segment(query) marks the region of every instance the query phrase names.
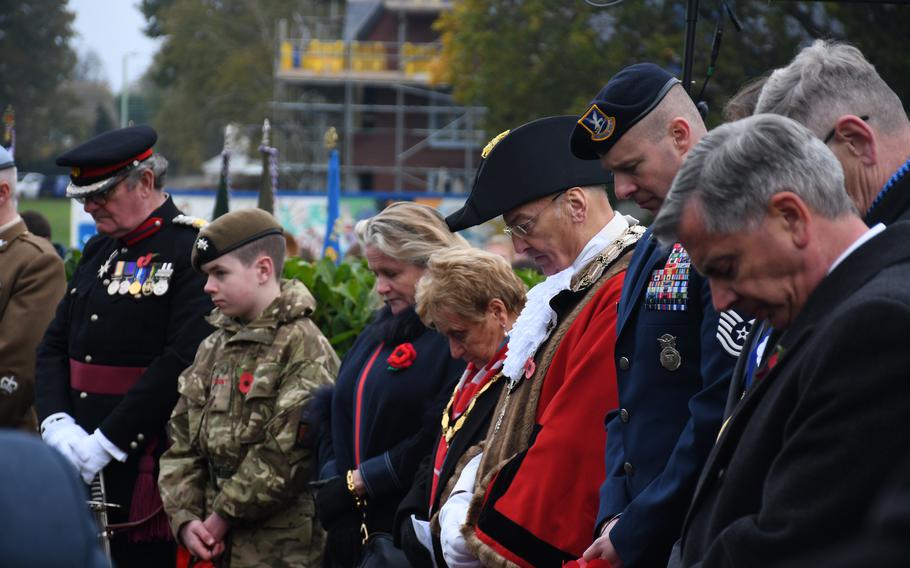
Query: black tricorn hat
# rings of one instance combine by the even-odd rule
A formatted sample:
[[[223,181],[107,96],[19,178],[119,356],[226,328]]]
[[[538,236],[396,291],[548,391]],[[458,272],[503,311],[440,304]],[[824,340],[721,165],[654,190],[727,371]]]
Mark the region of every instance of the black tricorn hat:
[[[621,138],[625,133],[646,116],[660,103],[672,87],[681,82],[659,66],[649,63],[639,63],[624,68],[609,80],[578,120],[571,137],[571,151],[577,157],[586,160],[599,160],[600,156],[606,154]]]
[[[153,154],[152,147],[157,140],[157,133],[150,126],[140,125],[105,132],[62,154],[56,160],[56,165],[70,168],[70,183],[66,191],[66,196],[72,198],[83,198],[106,191],[112,184],[117,183],[129,172]]]
[[[578,159],[573,155],[567,142],[577,120],[575,116],[557,116],[538,119],[501,134],[492,140],[484,149],[471,192],[463,207],[446,218],[449,229],[455,232],[483,223],[531,201],[574,187],[606,184],[611,181],[611,175],[600,167],[599,163]]]

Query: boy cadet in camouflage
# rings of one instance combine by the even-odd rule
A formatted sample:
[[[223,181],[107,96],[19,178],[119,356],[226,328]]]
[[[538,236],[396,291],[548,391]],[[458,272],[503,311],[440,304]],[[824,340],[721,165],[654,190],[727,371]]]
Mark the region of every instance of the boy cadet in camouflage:
[[[192,253],[192,266],[208,275],[205,287],[216,307],[208,319],[217,330],[200,345],[193,364],[179,378],[180,399],[170,421],[172,445],[161,458],[159,486],[174,534],[194,558],[233,568],[293,566],[319,567],[325,536],[315,518],[314,498],[307,486],[315,454],[306,439],[298,439],[299,415],[316,388],[332,382],[340,361],[327,340],[309,318],[316,301],[302,283],[280,279],[285,252],[282,228],[271,215],[255,208],[227,213],[200,231]]]

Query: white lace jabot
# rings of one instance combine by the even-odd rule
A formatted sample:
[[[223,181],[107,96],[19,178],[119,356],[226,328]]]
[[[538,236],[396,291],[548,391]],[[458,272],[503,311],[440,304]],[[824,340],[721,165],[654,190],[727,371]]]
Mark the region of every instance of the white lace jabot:
[[[613,217],[586,245],[571,266],[547,278],[528,292],[526,303],[510,332],[509,349],[503,365],[503,374],[513,383],[522,377],[527,361],[534,356],[540,346],[548,337],[556,323],[556,314],[550,306],[550,300],[560,292],[569,288],[572,278],[576,272],[592,260],[605,248],[630,227],[630,221],[617,212]]]

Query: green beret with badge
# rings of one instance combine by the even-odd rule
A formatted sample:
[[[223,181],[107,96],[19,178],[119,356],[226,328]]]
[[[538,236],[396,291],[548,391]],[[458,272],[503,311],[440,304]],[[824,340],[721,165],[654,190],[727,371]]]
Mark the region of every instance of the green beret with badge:
[[[283,235],[283,228],[273,215],[261,209],[250,208],[232,211],[218,218],[205,226],[199,233],[193,247],[191,259],[192,265],[197,271],[202,272],[201,266],[243,246],[270,235]]]

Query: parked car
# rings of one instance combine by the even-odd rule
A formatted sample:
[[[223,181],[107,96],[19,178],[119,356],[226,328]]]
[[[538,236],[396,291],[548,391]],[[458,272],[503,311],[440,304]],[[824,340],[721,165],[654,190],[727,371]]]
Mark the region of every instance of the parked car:
[[[27,172],[20,176],[20,178],[17,182],[17,194],[18,198],[33,199],[38,198],[41,186],[46,176],[43,174],[35,172]]]

